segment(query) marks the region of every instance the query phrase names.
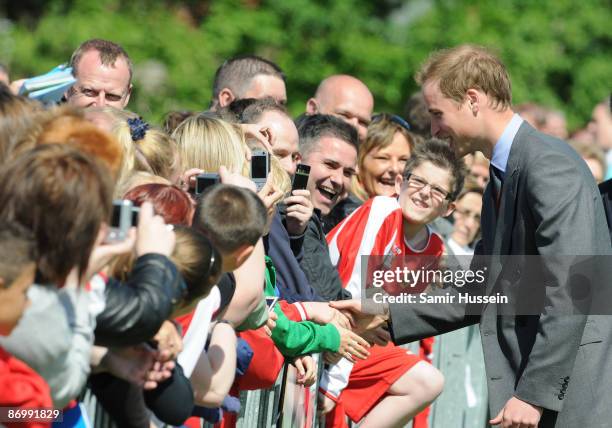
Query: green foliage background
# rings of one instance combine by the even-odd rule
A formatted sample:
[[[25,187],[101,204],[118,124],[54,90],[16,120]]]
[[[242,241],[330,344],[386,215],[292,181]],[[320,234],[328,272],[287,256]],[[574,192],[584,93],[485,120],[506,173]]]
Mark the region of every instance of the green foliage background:
[[[332,73],[348,73],[361,78],[374,92],[377,111],[401,112],[406,99],[416,88],[413,73],[432,50],[467,42],[490,46],[499,53],[510,70],[515,103],[532,101],[563,110],[568,116],[570,128],[582,127],[589,119],[593,106],[610,93],[612,70],[612,9],[609,0],[530,0],[498,1],[472,0],[332,0],[222,0],[210,1],[96,0],[29,0],[20,2],[0,1],[0,13],[7,18],[0,26],[0,60],[10,64],[12,78],[38,75],[67,60],[80,42],[93,37],[107,38],[124,45],[136,65],[135,92],[129,107],[151,120],[158,121],[170,109],[204,109],[208,106],[214,72],[225,58],[238,54],[255,53],[277,62],[288,75],[289,108],[293,114],[299,114],[321,79]],[[151,85],[143,70],[151,67],[152,60],[162,72],[161,84]]]

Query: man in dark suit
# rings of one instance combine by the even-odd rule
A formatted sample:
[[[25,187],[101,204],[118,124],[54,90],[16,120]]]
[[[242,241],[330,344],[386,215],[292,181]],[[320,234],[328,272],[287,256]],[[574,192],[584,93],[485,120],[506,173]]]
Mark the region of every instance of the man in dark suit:
[[[482,239],[476,249],[476,255],[486,255],[488,273],[485,294],[516,296],[527,291],[527,300],[540,298],[547,307],[540,313],[521,313],[518,307],[508,308],[499,303],[482,304],[478,315],[470,316],[465,304],[427,305],[391,304],[381,306],[379,316],[365,315],[359,301],[336,302],[335,306],[352,312],[356,319],[371,327],[386,319],[394,343],[404,343],[479,323],[486,366],[490,406],[491,424],[506,427],[603,427],[612,425],[612,407],[607,396],[612,384],[612,357],[608,351],[612,327],[609,316],[573,315],[571,257],[583,255],[610,255],[611,249],[605,215],[597,187],[584,161],[564,142],[538,132],[511,110],[511,89],[509,77],[502,62],[484,48],[466,45],[434,53],[417,74],[432,120],[431,127],[432,135],[449,140],[460,156],[480,150],[491,162],[491,180],[483,196]],[[534,269],[526,268],[527,256],[540,257]]]

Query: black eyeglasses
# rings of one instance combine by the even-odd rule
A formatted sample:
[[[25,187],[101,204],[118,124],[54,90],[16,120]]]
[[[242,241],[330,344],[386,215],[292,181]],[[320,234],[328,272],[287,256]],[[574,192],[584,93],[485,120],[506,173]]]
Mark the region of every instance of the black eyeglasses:
[[[418,176],[411,173],[409,173],[404,177],[410,187],[420,190],[424,189],[425,187],[429,186],[431,196],[435,199],[440,201],[445,200],[451,200],[450,192],[437,185],[430,183],[423,178]]]
[[[385,113],[380,113],[372,116],[372,123],[375,123],[381,120],[386,119],[410,132],[411,128],[408,122],[398,115]]]

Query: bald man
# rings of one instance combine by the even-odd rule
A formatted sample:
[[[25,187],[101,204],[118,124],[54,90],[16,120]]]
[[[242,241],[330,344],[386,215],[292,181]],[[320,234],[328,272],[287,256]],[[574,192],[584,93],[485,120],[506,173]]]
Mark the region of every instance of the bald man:
[[[323,80],[318,87],[314,97],[308,100],[306,106],[306,114],[310,115],[317,114],[328,114],[333,115],[341,119],[355,127],[358,131],[360,141],[364,141],[367,134],[367,128],[370,122],[374,104],[374,99],[372,94],[366,85],[362,82],[354,77],[347,75],[333,75]]]
[[[260,99],[251,99],[244,103],[244,109],[241,111],[237,111],[240,122],[244,124],[255,124],[260,127],[271,148],[274,155],[278,158],[283,169],[291,176],[295,174],[297,165],[300,159],[299,146],[299,138],[297,129],[293,121],[284,106],[279,104],[271,97]],[[232,106],[236,105],[232,102]]]

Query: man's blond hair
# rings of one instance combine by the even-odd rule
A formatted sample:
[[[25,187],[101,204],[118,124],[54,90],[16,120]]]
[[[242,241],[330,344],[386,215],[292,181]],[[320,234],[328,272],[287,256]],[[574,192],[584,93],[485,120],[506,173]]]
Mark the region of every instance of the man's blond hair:
[[[456,47],[435,52],[427,59],[415,76],[417,83],[422,86],[426,83],[432,81],[438,81],[440,89],[443,95],[459,103],[463,103],[468,89],[477,89],[485,93],[491,101],[491,107],[503,110],[511,106],[511,84],[506,68],[499,58],[484,47],[473,45],[461,45]]]

